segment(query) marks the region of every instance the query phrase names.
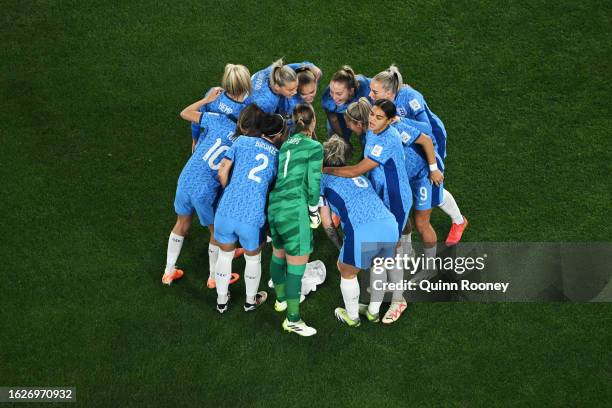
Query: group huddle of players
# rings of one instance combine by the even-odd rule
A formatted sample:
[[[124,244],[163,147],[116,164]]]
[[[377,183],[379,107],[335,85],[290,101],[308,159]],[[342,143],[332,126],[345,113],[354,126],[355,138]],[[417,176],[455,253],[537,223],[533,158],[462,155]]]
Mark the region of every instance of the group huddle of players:
[[[245,312],[254,311],[267,300],[267,293],[259,290],[261,275],[261,251],[271,236],[272,255],[269,269],[276,296],[274,310],[287,313],[281,327],[302,336],[311,336],[317,332],[300,317],[301,283],[313,246],[313,230],[322,223],[327,235],[340,251],[337,266],[340,273],[344,308],[336,308],[335,315],[340,322],[352,327],[360,326],[361,316],[372,322],[394,323],[408,307],[399,284],[393,292],[390,307],[381,318],[380,308],[385,294],[383,282],[403,282],[404,270],[396,267],[376,276],[378,285],[370,285],[370,304],[359,304],[360,288],[356,273],[371,266],[374,259],[413,254],[411,234],[413,224],[423,241],[425,259],[436,257],[437,234],[430,224],[431,209],[438,207],[451,217],[452,223],[445,245],[454,245],[460,240],[467,223],[453,197],[443,186],[446,133],[443,123],[430,109],[421,94],[403,82],[401,74],[394,65],[370,78],[357,74],[348,66],[344,66],[333,75],[322,96],[328,131],[327,139],[322,145],[315,136],[316,116],[312,106],[322,74],[320,69],[310,62],[285,64],[280,60],[251,76],[246,66],[227,64],[220,87],[211,88],[204,98],[186,107],[180,117],[192,123],[192,155],[180,174],[174,204],[178,220],[169,236],[166,266],[161,282],[168,285],[184,275],[176,263],[195,211],[201,224],[210,228],[208,287],[217,291],[217,311],[222,314],[229,309],[229,285],[239,277],[232,273],[232,261],[236,256],[245,255],[244,281],[246,289]],[[356,165],[346,165],[353,153],[353,135],[360,144],[364,157]],[[423,270],[418,279],[430,279],[437,271]],[[342,239],[336,231],[340,226],[343,233]],[[412,222],[408,219],[412,208]]]

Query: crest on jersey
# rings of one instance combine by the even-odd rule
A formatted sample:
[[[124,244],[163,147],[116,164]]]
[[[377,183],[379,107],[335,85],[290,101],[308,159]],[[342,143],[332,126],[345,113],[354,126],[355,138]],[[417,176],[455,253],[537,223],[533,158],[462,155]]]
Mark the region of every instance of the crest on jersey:
[[[402,143],[405,144],[409,141],[410,137],[410,136],[407,132],[403,131],[401,134],[402,139]]]
[[[412,99],[409,103],[410,107],[415,111],[421,109],[421,106],[418,100],[415,98],[416,99]]]
[[[372,150],[371,154],[376,157],[380,157],[381,153],[382,153],[383,147],[379,145],[375,145],[372,149]]]

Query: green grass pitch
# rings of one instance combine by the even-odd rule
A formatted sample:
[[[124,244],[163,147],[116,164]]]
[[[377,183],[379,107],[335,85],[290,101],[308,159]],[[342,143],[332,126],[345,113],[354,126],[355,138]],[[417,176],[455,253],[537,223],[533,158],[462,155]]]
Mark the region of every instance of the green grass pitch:
[[[605,406],[611,401],[612,309],[609,304],[498,304],[432,303],[411,305],[403,318],[390,328],[365,324],[353,331],[337,323],[332,310],[342,302],[334,264],[337,253],[319,230],[313,258],[327,263],[329,280],[303,305],[303,315],[320,333],[308,340],[280,331],[281,317],[268,306],[252,314],[242,313],[243,284],[237,284],[232,311],[220,317],[214,310],[215,294],[202,286],[207,273],[207,230],[194,226],[178,262],[187,275],[170,289],[160,284],[168,235],[175,218],[172,206],[177,177],[190,152],[189,127],[177,114],[209,87],[218,84],[225,62],[246,64],[253,73],[282,56],[289,62],[309,59],[324,70],[323,85],[344,62],[370,77],[394,62],[445,123],[449,136],[446,182],[471,224],[464,238],[470,241],[612,241],[611,127],[612,2],[538,1],[283,2],[2,1],[0,131],[1,220],[0,249],[1,277],[0,386],[75,386],[79,406],[239,406],[243,407],[314,406]],[[449,220],[437,210],[432,221],[442,239],[448,231]],[[318,89],[319,135],[325,131]],[[268,276],[269,248],[264,254],[264,283]]]

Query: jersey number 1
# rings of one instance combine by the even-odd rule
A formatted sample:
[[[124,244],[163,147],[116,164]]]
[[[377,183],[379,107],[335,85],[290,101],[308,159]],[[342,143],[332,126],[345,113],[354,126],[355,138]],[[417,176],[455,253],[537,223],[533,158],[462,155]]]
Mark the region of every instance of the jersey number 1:
[[[283,177],[286,178],[288,167],[288,166],[290,159],[291,152],[292,151],[288,150],[286,160],[284,166],[284,172]]]

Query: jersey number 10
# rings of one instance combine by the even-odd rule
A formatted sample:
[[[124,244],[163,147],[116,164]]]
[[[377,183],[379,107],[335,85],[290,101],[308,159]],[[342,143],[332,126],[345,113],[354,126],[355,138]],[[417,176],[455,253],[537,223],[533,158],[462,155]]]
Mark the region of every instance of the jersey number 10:
[[[220,167],[221,161],[215,162],[219,157],[220,155],[225,153],[230,148],[227,145],[221,146],[222,140],[218,137],[213,145],[206,153],[203,157],[203,160],[206,161],[211,169],[217,171]]]

